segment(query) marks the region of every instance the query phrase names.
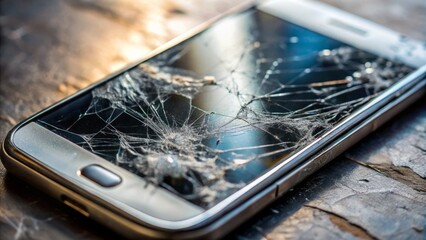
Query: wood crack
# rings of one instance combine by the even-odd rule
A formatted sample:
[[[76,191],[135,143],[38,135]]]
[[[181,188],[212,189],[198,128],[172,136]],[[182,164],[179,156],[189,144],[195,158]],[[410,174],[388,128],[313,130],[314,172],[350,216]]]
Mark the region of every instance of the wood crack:
[[[6,116],[0,115],[0,121],[4,121],[12,125],[16,125],[17,123],[12,117],[8,116]]]
[[[386,176],[404,184],[421,193],[426,193],[426,180],[416,173],[411,169],[407,167],[403,167],[395,166],[391,164],[376,164],[364,162],[349,158],[347,159],[365,167],[369,168]]]
[[[304,206],[309,208],[318,210],[329,215],[329,218],[331,222],[335,225],[341,230],[345,232],[347,232],[360,239],[374,240],[378,238],[372,235],[365,229],[361,226],[357,224],[351,222],[347,219],[333,212],[311,205],[304,205]]]

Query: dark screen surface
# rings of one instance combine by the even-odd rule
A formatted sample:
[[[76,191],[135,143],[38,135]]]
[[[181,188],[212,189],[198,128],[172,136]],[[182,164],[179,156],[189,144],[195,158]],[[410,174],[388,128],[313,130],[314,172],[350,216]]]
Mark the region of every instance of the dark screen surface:
[[[226,18],[215,24],[209,29],[102,84],[90,92],[70,100],[36,120],[39,124],[101,157],[144,178],[153,184],[159,185],[204,208],[211,207],[315,139],[412,70],[408,67],[365,52],[324,36],[256,10],[251,10],[244,13]]]

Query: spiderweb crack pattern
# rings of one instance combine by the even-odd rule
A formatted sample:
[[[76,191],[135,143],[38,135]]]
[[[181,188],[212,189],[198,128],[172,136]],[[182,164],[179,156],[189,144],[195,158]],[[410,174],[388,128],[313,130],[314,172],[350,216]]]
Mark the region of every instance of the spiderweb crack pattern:
[[[284,50],[303,41],[314,41],[309,38],[283,37],[261,42],[253,34],[238,42],[243,44],[226,46],[227,54],[212,53],[208,69],[201,74],[178,66],[180,61],[192,51],[184,46],[178,46],[120,75],[114,79],[92,90],[90,104],[71,125],[63,128],[47,122],[42,124],[81,137],[76,143],[98,155],[146,179],[151,183],[162,186],[203,207],[209,207],[242,187],[262,172],[255,169],[260,165],[272,166],[312,141],[412,70],[413,69],[344,45],[331,49],[312,50],[286,57],[271,53],[271,46]],[[99,123],[90,132],[78,132],[76,126],[94,118]],[[213,48],[207,38],[202,41],[204,49]],[[334,80],[329,76],[340,76]]]

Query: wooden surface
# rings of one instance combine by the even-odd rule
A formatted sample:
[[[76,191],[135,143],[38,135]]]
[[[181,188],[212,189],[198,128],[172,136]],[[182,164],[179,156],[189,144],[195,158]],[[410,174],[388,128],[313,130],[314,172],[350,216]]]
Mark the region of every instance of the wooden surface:
[[[136,1],[88,0],[2,0],[0,11],[1,42],[0,57],[0,139],[4,138],[13,125],[45,107],[144,55],[149,51],[182,32],[232,6],[238,1],[190,0]],[[228,239],[309,239],[316,238],[339,239],[426,239],[426,99],[423,98],[379,130],[368,137],[329,164],[230,234]],[[81,216],[7,173],[0,163],[0,239],[119,239],[115,234],[96,223]],[[343,1],[327,0],[327,2],[375,21],[419,39],[426,41],[426,2],[422,0],[347,0]]]

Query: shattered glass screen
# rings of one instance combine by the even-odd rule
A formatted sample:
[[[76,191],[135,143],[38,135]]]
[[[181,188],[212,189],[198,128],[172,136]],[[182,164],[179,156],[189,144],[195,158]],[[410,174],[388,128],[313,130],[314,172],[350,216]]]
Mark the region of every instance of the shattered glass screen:
[[[206,31],[166,51],[63,105],[39,119],[38,123],[99,156],[149,181],[179,195],[185,199],[204,208],[211,207],[315,139],[412,70],[408,67],[367,53],[311,31],[256,10],[251,10],[242,14],[226,18]]]

